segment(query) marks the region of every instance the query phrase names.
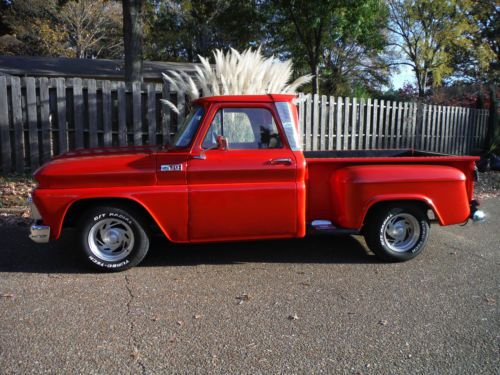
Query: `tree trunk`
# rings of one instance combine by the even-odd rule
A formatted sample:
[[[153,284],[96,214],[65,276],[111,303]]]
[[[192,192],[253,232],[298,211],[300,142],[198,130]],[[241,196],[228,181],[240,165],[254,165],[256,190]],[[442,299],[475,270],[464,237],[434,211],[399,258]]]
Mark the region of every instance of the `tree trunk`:
[[[498,114],[497,112],[498,108],[498,101],[496,95],[496,87],[492,84],[489,89],[490,93],[490,101],[489,114],[487,134],[485,140],[484,147],[487,152],[491,149],[494,143],[495,139],[495,135],[496,129],[499,123]]]
[[[124,41],[125,63],[125,80],[128,82],[142,82],[143,48],[143,0],[123,0],[123,23]]]
[[[312,80],[312,93],[314,94],[318,94],[319,96],[319,68],[317,64],[311,64],[310,69],[311,67],[311,74],[314,76]]]

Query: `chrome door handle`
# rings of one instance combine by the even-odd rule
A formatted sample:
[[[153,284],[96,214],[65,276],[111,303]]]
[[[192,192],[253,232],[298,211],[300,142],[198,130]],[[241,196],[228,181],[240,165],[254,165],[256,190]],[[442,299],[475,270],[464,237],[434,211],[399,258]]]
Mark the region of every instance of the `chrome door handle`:
[[[292,160],[289,158],[275,158],[277,159],[273,159],[269,160],[269,164],[272,165],[290,165],[292,164]]]

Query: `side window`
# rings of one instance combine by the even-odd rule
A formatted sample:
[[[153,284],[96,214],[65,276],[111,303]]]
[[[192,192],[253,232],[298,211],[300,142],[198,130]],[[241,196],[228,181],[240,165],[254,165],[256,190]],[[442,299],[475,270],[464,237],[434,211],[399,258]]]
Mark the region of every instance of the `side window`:
[[[221,135],[227,138],[230,149],[253,149],[276,148],[282,148],[282,142],[275,122],[271,112],[263,108],[226,108],[218,111],[215,116],[203,142],[202,147],[206,149],[216,145],[217,136]]]

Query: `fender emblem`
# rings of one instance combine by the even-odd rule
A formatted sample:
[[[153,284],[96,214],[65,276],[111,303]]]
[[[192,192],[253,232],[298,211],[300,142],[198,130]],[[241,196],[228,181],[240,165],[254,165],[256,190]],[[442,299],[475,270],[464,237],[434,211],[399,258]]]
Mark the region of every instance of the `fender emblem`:
[[[160,170],[161,172],[174,171],[182,171],[183,167],[182,168],[182,164],[166,164],[160,166]]]

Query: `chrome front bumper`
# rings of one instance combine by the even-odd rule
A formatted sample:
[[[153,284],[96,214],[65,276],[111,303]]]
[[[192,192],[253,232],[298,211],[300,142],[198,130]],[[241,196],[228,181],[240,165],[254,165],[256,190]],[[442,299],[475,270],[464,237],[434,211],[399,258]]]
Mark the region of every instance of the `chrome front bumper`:
[[[30,230],[29,238],[33,241],[37,243],[45,243],[49,242],[50,234],[50,227],[42,224],[42,218],[38,210],[31,197],[28,199],[28,203],[30,210],[30,217],[34,220],[34,224],[31,225]]]
[[[37,243],[45,243],[49,242],[50,234],[50,228],[49,226],[33,224],[34,225],[31,225],[29,238],[33,241]]]

